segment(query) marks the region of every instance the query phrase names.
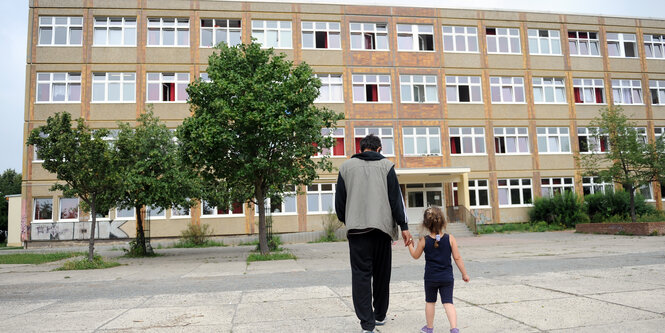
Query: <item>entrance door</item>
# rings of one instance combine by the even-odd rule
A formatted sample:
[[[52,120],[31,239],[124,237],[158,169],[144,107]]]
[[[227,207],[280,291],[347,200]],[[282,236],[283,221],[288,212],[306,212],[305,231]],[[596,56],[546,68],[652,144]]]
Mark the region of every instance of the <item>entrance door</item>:
[[[434,206],[443,207],[444,200],[443,199],[443,187],[441,183],[429,183],[425,184],[406,184],[406,196],[407,216],[410,224],[418,224],[422,223],[423,214],[426,208],[430,206]]]

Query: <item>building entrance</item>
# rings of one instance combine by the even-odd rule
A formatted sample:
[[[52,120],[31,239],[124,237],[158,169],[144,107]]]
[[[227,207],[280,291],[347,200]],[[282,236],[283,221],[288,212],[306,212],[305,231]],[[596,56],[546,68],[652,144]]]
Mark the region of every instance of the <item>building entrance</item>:
[[[415,183],[411,184],[406,184],[406,206],[407,208],[406,213],[410,224],[421,225],[424,211],[427,207],[432,206],[444,207],[443,187],[442,183]]]

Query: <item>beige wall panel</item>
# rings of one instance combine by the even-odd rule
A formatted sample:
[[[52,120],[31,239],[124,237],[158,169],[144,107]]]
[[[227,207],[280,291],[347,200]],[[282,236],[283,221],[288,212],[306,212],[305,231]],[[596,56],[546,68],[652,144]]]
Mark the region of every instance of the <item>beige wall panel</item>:
[[[434,52],[397,52],[397,66],[412,67],[441,67],[440,58],[438,54]]]
[[[358,5],[354,6],[343,6],[342,11],[347,15],[362,15],[391,16],[392,12],[390,7],[382,6],[363,6]]]
[[[484,127],[485,125],[485,121],[483,120],[465,120],[449,119],[446,124],[447,127]]]
[[[425,118],[429,119],[434,118],[436,119],[441,118],[441,113],[442,109],[440,104],[399,104],[398,117],[402,119],[416,119]]]
[[[489,170],[488,163],[488,156],[484,155],[485,156],[465,156],[451,155],[451,159],[450,166],[453,167],[469,167],[473,171],[485,171]]]
[[[352,113],[347,113],[347,119],[377,119],[393,118],[392,104],[379,104],[373,105],[369,103],[358,103],[353,105]]]
[[[649,73],[665,73],[665,61],[663,60],[657,60],[647,59],[646,62]],[[652,76],[656,77],[654,75],[650,75],[650,77]],[[662,79],[662,77],[658,79]]]
[[[531,61],[530,67],[531,69],[552,70],[564,70],[565,67],[564,58],[563,56],[530,56],[530,63]]]
[[[665,118],[665,105],[661,105],[659,106],[652,106],[653,119],[660,120],[664,120]],[[656,125],[661,127],[665,126],[665,123],[660,123],[662,124]]]
[[[53,184],[53,182],[41,182],[37,183],[33,183],[27,186],[31,187],[33,199],[34,197],[53,198],[61,193],[50,191],[50,188]],[[43,174],[51,175],[41,168],[41,163],[37,163],[39,170],[34,169]],[[48,179],[55,179],[55,175],[53,177]],[[32,197],[28,199],[32,202]]]
[[[575,174],[573,170],[544,170],[546,171],[541,171],[541,177],[575,177]]]
[[[529,207],[520,207],[516,208],[500,208],[500,219],[501,219],[499,223],[508,223],[527,222],[529,221],[529,217],[528,213],[531,208]]]
[[[459,17],[451,18],[445,18],[442,22],[444,27],[445,26],[464,26],[477,27],[477,18],[474,14],[471,19],[463,19]],[[440,26],[439,29],[441,28]]]
[[[240,12],[215,11],[201,11],[200,13],[200,17],[203,18],[209,18],[230,19],[242,19],[242,13]],[[200,22],[195,25],[198,28],[196,29],[200,28]]]
[[[483,11],[483,12],[485,19],[490,20],[504,20],[515,21],[520,20],[520,14],[517,12],[512,12],[497,10],[494,10],[490,11]]]
[[[40,64],[34,65],[37,72],[81,72],[81,64],[65,64],[49,63]]]
[[[315,106],[320,107],[324,107],[334,111],[337,113],[339,113],[343,114],[345,111],[345,107],[344,103],[316,103]],[[351,96],[347,96],[349,97],[345,97],[345,101],[347,98],[351,100]]]
[[[164,10],[160,8],[158,9],[147,9],[146,8],[145,13],[149,18],[158,17],[169,17],[184,18],[188,18],[190,12],[187,8],[187,10]],[[191,27],[191,21],[190,23],[190,29]]]
[[[576,104],[575,108],[576,110],[577,119],[593,119],[599,116],[600,114],[599,110],[602,108],[607,107],[607,105],[588,105]]]
[[[253,20],[273,20],[292,21],[292,14],[290,13],[291,9],[290,4],[287,10],[279,12],[273,12],[267,8],[255,9],[258,11],[250,12],[251,18]],[[265,5],[268,6],[271,4],[265,3],[260,5],[261,6]],[[293,29],[293,24],[292,27]]]
[[[205,72],[208,66],[208,60],[210,56],[214,52],[215,52],[219,53],[220,52],[215,50],[217,49],[209,48],[199,48],[199,64],[202,64],[201,72]]]
[[[111,63],[115,64],[122,63],[137,63],[137,47],[92,47],[92,54],[91,63]]]
[[[569,15],[566,15],[566,21],[572,24],[598,24],[598,17],[594,16]]]
[[[298,221],[296,215],[290,216],[282,216],[272,215],[273,223],[273,232],[279,233],[283,233],[298,232]],[[254,222],[258,224],[258,217],[256,217]],[[308,228],[311,228],[309,221],[309,215],[308,218]]]
[[[150,222],[150,237],[169,237],[180,236],[181,232],[187,228],[187,225],[190,221],[190,219],[160,219],[152,218]],[[133,223],[126,223],[123,227],[128,224],[135,228],[135,222]]]
[[[535,117],[542,119],[549,119],[556,118],[569,119],[569,110],[567,104],[556,105],[552,104],[535,104]]]
[[[227,1],[207,1],[203,0],[199,2],[199,6],[200,10],[221,10],[238,11],[242,11],[243,2]]]
[[[245,234],[245,216],[241,217],[212,218],[201,218],[201,224],[208,224],[213,231],[213,235],[232,235]],[[258,223],[258,217],[256,217],[255,222]],[[175,235],[179,235],[179,231],[178,233]]]
[[[580,31],[597,32],[600,30],[599,26],[597,24],[597,19],[590,25],[586,25],[570,23],[567,26],[567,30],[570,31]]]
[[[307,230],[304,231],[319,231],[323,230],[323,226],[326,218],[326,214],[319,214],[315,215],[307,215]]]
[[[340,65],[344,63],[344,58],[342,50],[302,50],[302,61],[307,63],[311,65],[328,66],[335,66]]]
[[[92,64],[91,68],[91,72],[129,72],[136,73],[136,68],[137,70],[136,64],[111,64],[105,63],[107,64]]]
[[[448,17],[457,19],[460,18],[477,19],[478,15],[478,12],[474,10],[456,9],[451,9],[448,8],[444,9],[440,9],[439,12],[439,16],[442,17]]]
[[[492,54],[488,54],[488,67],[494,69],[524,69],[522,55],[512,55]]]
[[[118,16],[127,17],[136,17],[139,15],[139,11],[135,9],[128,9],[131,8],[136,8],[136,1],[127,1],[131,4],[128,6],[120,6],[121,2],[117,1],[105,1],[102,6],[98,6],[92,10],[92,16],[105,16],[120,17]],[[114,9],[97,9],[100,8],[106,8],[106,7]],[[129,8],[127,9],[121,9],[123,8]]]
[[[442,156],[426,156],[422,157],[406,157],[402,158],[402,163],[399,168],[419,168],[438,167],[442,167]]]
[[[660,20],[655,20],[641,19],[642,26],[646,28],[665,29],[665,21]]]
[[[40,0],[38,4],[40,9],[39,10],[39,15],[82,15],[82,11],[83,5],[84,0]]]
[[[187,72],[188,73],[190,72],[191,66],[187,64],[166,64],[168,65],[160,64],[146,64],[145,69],[147,73],[170,72],[183,73]],[[147,79],[147,75],[144,76],[144,80]]]
[[[621,105],[627,118],[634,121],[636,120],[640,120],[647,119],[647,109],[645,105],[639,105],[641,106],[635,105],[636,106],[630,105]]]
[[[183,63],[187,64],[190,63],[190,47],[175,47],[171,48],[167,47],[146,47],[146,63],[160,64],[171,63]]]
[[[481,68],[481,55],[476,53],[456,53],[444,52],[443,58],[444,66],[447,68],[455,68],[459,67],[476,68]]]
[[[175,0],[146,0],[146,8],[169,9],[183,9],[181,10],[189,9],[190,6],[189,1]]]
[[[90,120],[104,120],[113,121],[117,120],[128,121],[132,121],[136,119],[136,103],[90,103]]]
[[[527,104],[492,104],[492,119],[513,119],[517,118],[520,119],[524,119],[528,118]]]
[[[350,53],[351,57],[350,61],[349,66],[392,66],[393,63],[392,60],[391,52],[387,51],[351,51]]]
[[[286,55],[286,59],[292,61],[294,60],[294,50],[292,49],[275,49],[275,54],[284,54]]]
[[[342,6],[333,5],[317,4],[300,4],[300,13],[321,13],[334,14],[338,14],[343,13]]]
[[[605,25],[610,26],[621,26],[632,27],[634,28],[636,23],[634,19],[627,18],[611,17],[604,17],[604,21]]]
[[[532,158],[531,154],[525,155],[510,155],[496,154],[495,156],[496,162],[496,170],[531,170],[532,166]],[[495,149],[492,146],[491,149]]]
[[[52,174],[44,169],[42,166],[42,163],[33,163],[32,166],[32,180],[34,181],[49,180],[55,180],[56,178],[55,174]],[[38,192],[33,191],[33,195]]]
[[[526,17],[526,21],[535,22],[560,22],[560,16],[556,14],[534,13],[527,12],[525,15]],[[540,27],[554,27],[558,25],[548,23],[538,24],[530,23],[529,27],[537,26]],[[554,28],[557,29],[559,28]]]
[[[83,54],[82,47],[37,47],[36,56],[34,62],[38,64],[39,63],[70,63],[79,64],[83,62],[82,58]]]
[[[137,6],[137,1],[135,0],[114,0],[112,1],[96,1],[94,4],[96,8],[112,8],[116,9],[129,8],[136,8]]]
[[[571,65],[571,69],[577,71],[603,71],[603,57],[587,57],[571,56],[570,59]]]
[[[436,17],[437,13],[436,9],[431,8],[411,7],[405,7],[397,6],[393,8],[393,15],[396,15],[398,18],[403,17]],[[422,22],[421,20],[416,22]]]
[[[464,104],[458,103],[454,104],[450,103],[452,104],[448,104],[448,119],[466,119],[468,118],[473,119],[481,119],[485,118],[484,108],[484,104]]]
[[[536,127],[569,127],[570,125],[569,121],[567,119],[565,120],[547,120],[538,119],[536,125]]]
[[[641,72],[641,67],[639,58],[630,59],[622,58],[609,58],[609,70],[616,72]]]
[[[45,121],[49,117],[54,115],[59,112],[67,112],[71,114],[73,119],[79,118],[81,114],[81,103],[73,103],[71,104],[35,104],[34,109],[34,119],[32,120],[38,121],[42,120]]]
[[[475,170],[471,170],[470,174],[469,175],[469,180],[478,179],[488,179],[489,177],[489,173]]]
[[[337,15],[331,15],[313,14],[309,14],[305,13],[300,15],[300,17],[301,21],[315,21],[332,22],[336,22],[341,23],[343,16],[338,14],[340,13],[338,11]]]
[[[187,103],[154,103],[154,114],[162,120],[177,120],[186,118],[190,115],[189,106]]]
[[[495,127],[528,127],[529,125],[529,120],[525,118],[524,119],[504,120],[493,120],[492,124],[494,128]]]
[[[484,209],[472,209],[470,210],[473,215],[477,218],[477,223],[480,224],[489,224],[493,223],[492,210],[491,208],[486,208]]]
[[[541,170],[563,169],[567,169],[571,170],[575,168],[575,162],[574,158],[572,154],[555,154],[551,155],[545,154],[539,154],[539,158],[541,167]]]

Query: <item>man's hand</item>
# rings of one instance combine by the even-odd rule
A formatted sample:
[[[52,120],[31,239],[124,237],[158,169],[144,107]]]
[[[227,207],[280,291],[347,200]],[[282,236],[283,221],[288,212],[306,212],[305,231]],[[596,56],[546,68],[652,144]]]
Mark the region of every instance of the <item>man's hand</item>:
[[[403,237],[405,247],[408,246],[413,243],[413,239],[409,231],[410,230],[403,230],[402,233],[402,239]]]

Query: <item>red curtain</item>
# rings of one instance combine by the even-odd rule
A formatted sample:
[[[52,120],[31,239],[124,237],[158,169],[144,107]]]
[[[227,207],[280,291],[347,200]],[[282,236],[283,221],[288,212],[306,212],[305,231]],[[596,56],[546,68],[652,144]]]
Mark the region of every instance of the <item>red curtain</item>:
[[[596,102],[596,103],[601,104],[603,103],[603,97],[602,88],[595,88]]]
[[[574,93],[575,103],[583,103],[582,95],[581,90],[583,89],[575,87],[574,89]]]
[[[459,145],[460,145],[460,138],[458,137],[452,137],[450,138],[451,154],[457,154],[461,153]]]
[[[344,154],[344,138],[335,138],[335,145],[333,148],[333,155],[336,156],[343,156]]]
[[[355,153],[361,153],[360,146],[360,141],[363,139],[361,138],[355,138]]]
[[[232,205],[232,213],[235,214],[242,214],[243,212],[243,207],[242,203],[236,202],[235,201]]]

